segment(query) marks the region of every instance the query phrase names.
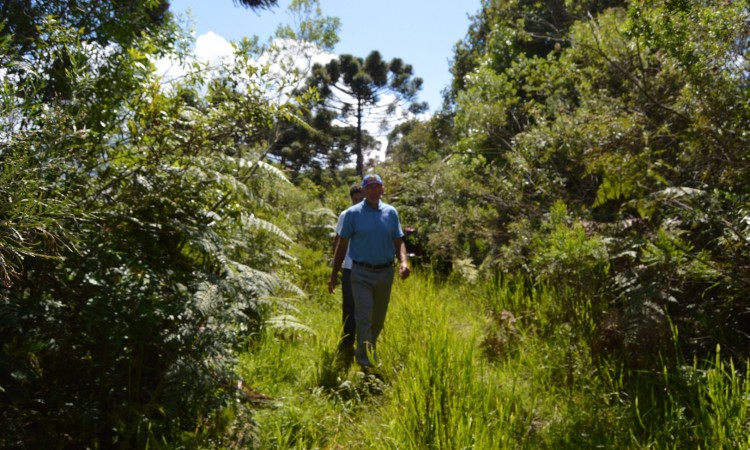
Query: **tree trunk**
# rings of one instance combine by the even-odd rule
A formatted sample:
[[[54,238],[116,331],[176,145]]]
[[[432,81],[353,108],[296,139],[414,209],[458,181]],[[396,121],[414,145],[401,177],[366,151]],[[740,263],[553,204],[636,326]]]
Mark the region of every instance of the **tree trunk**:
[[[355,150],[356,156],[356,174],[361,177],[363,176],[363,168],[364,162],[362,144],[362,121],[363,111],[362,100],[358,99],[357,102],[357,130]]]

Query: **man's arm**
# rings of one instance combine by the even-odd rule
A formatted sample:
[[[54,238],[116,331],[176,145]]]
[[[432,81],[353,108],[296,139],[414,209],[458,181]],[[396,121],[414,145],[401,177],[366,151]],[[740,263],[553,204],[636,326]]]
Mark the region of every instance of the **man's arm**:
[[[333,241],[332,250],[334,257],[336,250],[337,246],[340,239],[340,233],[342,229],[345,213],[347,211],[344,211],[340,213],[335,229],[335,236]]]
[[[399,275],[401,279],[405,279],[409,276],[410,272],[408,261],[408,256],[406,248],[405,241],[401,238],[397,238],[393,240],[397,256],[400,262],[399,271]]]
[[[333,294],[338,283],[338,273],[341,268],[347,252],[349,240],[337,235],[338,238],[334,254],[331,277],[328,284],[329,292]]]

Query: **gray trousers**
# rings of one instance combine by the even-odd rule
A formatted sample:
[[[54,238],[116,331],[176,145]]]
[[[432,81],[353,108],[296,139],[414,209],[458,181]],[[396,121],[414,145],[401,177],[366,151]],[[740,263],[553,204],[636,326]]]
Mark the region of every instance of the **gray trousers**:
[[[355,306],[357,344],[355,359],[359,365],[365,367],[374,365],[368,356],[372,356],[375,360],[375,345],[378,337],[383,328],[389,303],[392,286],[395,272],[393,267],[382,269],[369,269],[355,264],[352,268],[351,279],[352,290]]]
[[[351,284],[351,269],[342,269],[342,281],[341,285],[342,291],[342,316],[343,330],[340,344],[343,349],[350,351],[354,349],[356,331],[355,308]]]

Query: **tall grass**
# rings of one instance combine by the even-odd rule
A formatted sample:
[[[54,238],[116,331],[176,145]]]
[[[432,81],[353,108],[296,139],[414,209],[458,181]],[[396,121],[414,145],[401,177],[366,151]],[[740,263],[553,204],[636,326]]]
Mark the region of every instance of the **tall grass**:
[[[629,431],[635,448],[658,448],[743,449],[750,448],[750,415],[748,409],[750,398],[750,372],[737,370],[733,361],[723,361],[717,348],[715,359],[707,361],[699,361],[673,368],[664,368],[661,373],[637,372],[628,373],[629,381],[619,381],[619,392],[629,395],[631,400],[627,401],[633,419]]]
[[[436,288],[432,279],[416,277],[407,290],[400,290],[395,299],[390,332],[387,339],[387,360],[400,366],[391,368],[399,374],[387,394],[387,400],[377,411],[378,416],[388,420],[380,427],[389,431],[385,434],[371,434],[371,443],[381,448],[420,449],[507,448],[520,437],[514,435],[520,427],[516,423],[526,420],[514,392],[514,380],[498,378],[479,353],[479,340],[485,323],[472,300],[458,297],[458,291]]]
[[[713,448],[750,448],[748,402],[750,395],[748,373],[719,358],[657,373],[626,371],[615,362],[593,361],[582,335],[573,325],[554,320],[551,289],[501,283],[456,284],[439,283],[427,274],[416,273],[406,281],[396,281],[384,332],[378,344],[380,379],[361,373],[356,366],[342,365],[335,355],[340,329],[340,296],[320,296],[297,306],[313,333],[298,329],[265,331],[243,357],[242,373],[247,383],[271,398],[254,415],[257,448],[336,449],[448,449]]]

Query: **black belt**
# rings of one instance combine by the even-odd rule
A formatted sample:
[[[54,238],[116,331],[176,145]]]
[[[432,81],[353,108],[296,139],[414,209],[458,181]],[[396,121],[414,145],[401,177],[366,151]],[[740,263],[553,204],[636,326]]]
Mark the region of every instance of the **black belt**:
[[[366,263],[357,261],[351,261],[356,265],[371,269],[383,269],[394,266],[393,265],[393,263],[388,263],[376,265]]]

